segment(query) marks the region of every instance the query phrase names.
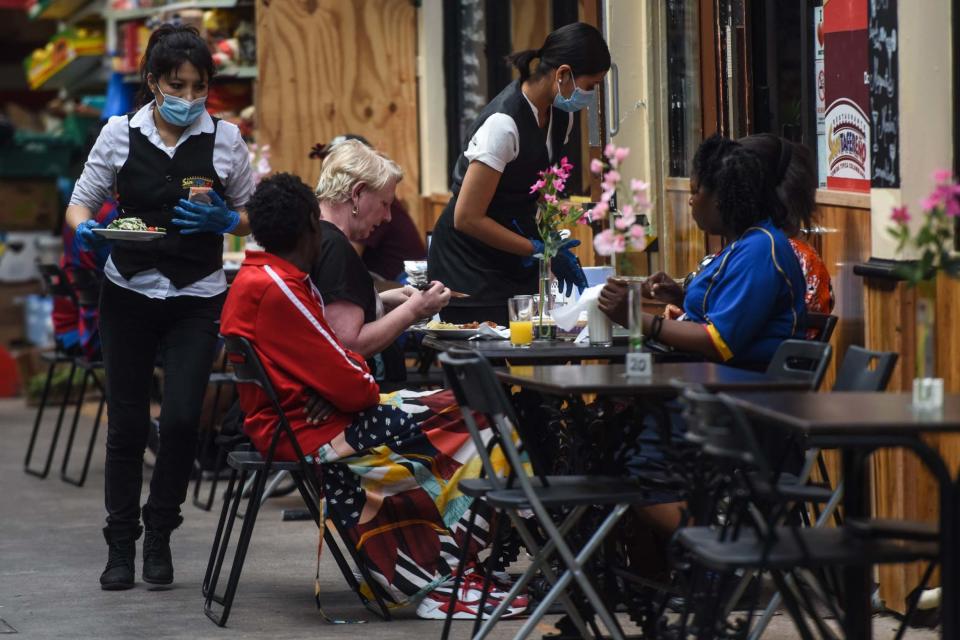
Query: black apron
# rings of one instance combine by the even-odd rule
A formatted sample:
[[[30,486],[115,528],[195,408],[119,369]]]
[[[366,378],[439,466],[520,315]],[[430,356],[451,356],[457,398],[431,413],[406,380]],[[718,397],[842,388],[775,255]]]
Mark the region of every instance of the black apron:
[[[115,241],[111,251],[112,262],[127,281],[138,273],[155,268],[180,289],[200,280],[222,268],[223,239],[221,234],[206,232],[183,235],[172,220],[175,216],[173,209],[181,198],[187,199],[191,187],[210,187],[225,199],[225,189],[214,168],[213,153],[218,119],[214,119],[214,132],[194,135],[180,145],[172,158],[149,141],[138,128],[129,127],[129,151],[127,159],[117,176],[118,217],[140,217],[146,225],[166,228],[166,236],[149,242]]]
[[[451,313],[462,308],[459,319],[473,307],[500,308],[506,313],[506,299],[515,295],[536,293],[538,283],[538,268],[536,264],[523,266],[524,258],[497,249],[454,229],[454,209],[469,162],[462,153],[455,166],[452,178],[453,196],[435,226],[429,253],[429,278],[441,281],[451,289],[470,294],[469,298],[452,299],[450,305]],[[547,154],[546,133],[539,126],[535,115],[523,94],[519,80],[512,83],[487,105],[473,125],[467,137],[469,141],[489,117],[497,112],[509,115],[517,125],[519,140],[518,157],[506,165],[487,212],[488,217],[514,232],[529,238],[540,238],[536,226],[537,194],[530,194],[530,188],[539,178],[539,173],[558,161],[563,155],[569,113],[555,108],[551,110],[553,158]],[[478,318],[471,319],[483,321],[491,318]]]

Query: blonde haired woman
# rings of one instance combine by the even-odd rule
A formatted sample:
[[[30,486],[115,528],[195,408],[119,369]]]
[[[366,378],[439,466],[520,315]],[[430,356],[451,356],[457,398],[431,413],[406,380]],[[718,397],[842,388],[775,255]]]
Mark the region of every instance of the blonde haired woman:
[[[434,282],[428,290],[422,291],[409,287],[377,293],[372,277],[351,243],[363,241],[377,226],[390,220],[390,207],[395,197],[396,186],[403,177],[402,169],[385,155],[356,140],[346,140],[336,145],[326,156],[316,190],[320,206],[322,245],[319,259],[314,264],[310,274],[324,301],[326,319],[344,345],[370,359],[387,348],[416,321],[436,314],[449,303],[450,293],[440,282]]]

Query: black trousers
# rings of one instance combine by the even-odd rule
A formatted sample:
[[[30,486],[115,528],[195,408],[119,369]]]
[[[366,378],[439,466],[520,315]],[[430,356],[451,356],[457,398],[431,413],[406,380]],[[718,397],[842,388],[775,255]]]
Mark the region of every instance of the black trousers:
[[[163,364],[163,399],[159,424],[159,446],[148,498],[143,510],[144,523],[151,529],[174,529],[181,523],[180,506],[185,500],[198,439],[198,423],[218,336],[219,318],[225,294],[209,298],[185,296],[155,300],[105,280],[100,301],[100,328],[108,391],[108,428],[105,479],[105,500],[108,528],[115,530],[134,530],[139,526],[144,454],[150,427],[150,394],[153,372],[158,352]]]

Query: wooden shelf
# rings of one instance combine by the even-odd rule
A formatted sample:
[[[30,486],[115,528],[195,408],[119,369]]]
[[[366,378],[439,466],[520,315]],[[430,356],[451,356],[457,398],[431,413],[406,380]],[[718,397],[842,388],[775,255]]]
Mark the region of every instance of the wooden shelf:
[[[173,11],[192,9],[232,8],[237,6],[237,0],[185,0],[151,7],[125,10],[108,10],[104,12],[105,17],[117,21],[124,21],[135,20],[154,16]]]
[[[105,78],[98,71],[102,67],[103,55],[83,55],[75,58],[41,84],[33,89],[37,90],[72,89],[105,83]]]
[[[85,5],[89,4],[91,0],[41,0],[34,5],[28,10],[28,14],[31,19],[40,19],[65,20],[70,17],[79,12]]]

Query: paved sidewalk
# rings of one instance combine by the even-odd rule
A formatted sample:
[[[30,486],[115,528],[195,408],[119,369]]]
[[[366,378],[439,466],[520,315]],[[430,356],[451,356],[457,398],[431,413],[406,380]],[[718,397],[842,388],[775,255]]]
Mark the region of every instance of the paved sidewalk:
[[[344,584],[331,557],[325,554],[321,567],[321,582],[326,611],[333,616],[369,620],[365,625],[325,625],[314,606],[313,593],[317,531],[312,522],[281,522],[281,509],[300,507],[297,496],[271,500],[261,510],[228,628],[220,630],[203,615],[200,586],[219,512],[219,501],[212,513],[203,512],[188,502],[184,509],[185,524],[173,535],[172,543],[176,574],[175,587],[166,591],[149,591],[141,582],[133,591],[102,592],[97,581],[107,555],[100,529],[103,525],[103,437],[102,433],[86,486],[80,489],[61,482],[55,471],[44,481],[22,473],[22,461],[34,414],[21,400],[4,400],[0,402],[0,568],[0,618],[19,633],[5,637],[30,639],[199,638],[381,638],[421,640],[439,637],[442,623],[417,620],[412,609],[398,611],[394,622],[384,623],[365,610]],[[797,638],[789,619],[779,615],[765,637],[778,640]],[[895,621],[890,618],[877,618],[878,639],[892,638]],[[507,621],[498,626],[494,638],[512,638],[520,623]],[[468,638],[469,624],[457,623],[455,638]],[[906,637],[918,640],[937,637],[934,633],[913,631]],[[549,618],[540,629],[550,632]],[[45,451],[46,442],[41,442],[38,451]],[[59,451],[54,468],[59,469]]]

